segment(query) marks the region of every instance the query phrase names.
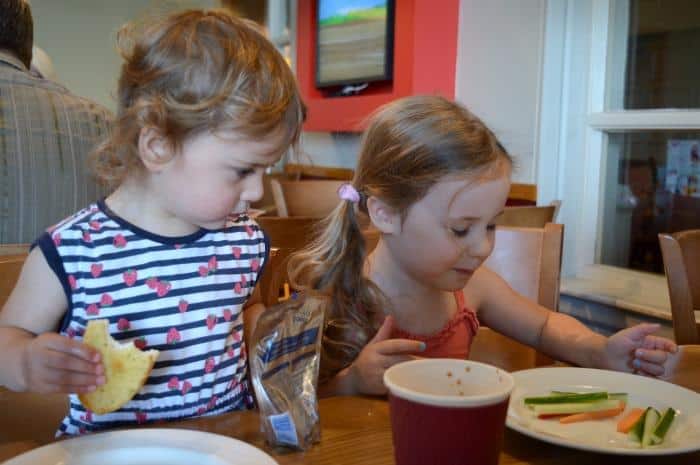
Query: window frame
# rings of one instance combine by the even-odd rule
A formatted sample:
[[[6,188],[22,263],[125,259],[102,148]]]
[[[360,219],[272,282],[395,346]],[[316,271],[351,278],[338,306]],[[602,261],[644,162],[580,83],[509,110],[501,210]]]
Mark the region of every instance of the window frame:
[[[621,68],[624,81],[624,62],[618,62],[627,55],[613,49],[614,34],[626,36],[629,0],[593,0],[589,2],[574,0],[549,0],[547,4],[538,146],[537,181],[540,203],[547,203],[556,199],[562,200],[560,220],[566,224],[563,276],[576,276],[600,264],[602,237],[602,220],[605,206],[603,197],[606,175],[604,163],[608,156],[609,134],[628,131],[671,130],[700,130],[700,110],[613,110],[606,108],[608,85],[625,85],[619,82],[611,83],[607,81],[611,67]],[[626,268],[617,268],[621,278],[634,271]]]

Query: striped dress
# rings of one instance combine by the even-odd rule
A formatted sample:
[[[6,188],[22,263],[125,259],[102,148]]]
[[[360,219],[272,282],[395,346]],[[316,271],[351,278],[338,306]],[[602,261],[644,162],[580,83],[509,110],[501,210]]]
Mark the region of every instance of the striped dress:
[[[216,414],[253,406],[247,378],[247,362],[243,337],[242,307],[252,292],[268,256],[268,241],[255,222],[243,216],[232,220],[225,228],[218,230],[201,230],[184,237],[162,237],[141,229],[119,217],[101,201],[74,215],[43,234],[36,242],[63,286],[69,305],[59,332],[71,338],[81,339],[89,319],[109,319],[110,334],[120,342],[133,341],[138,348],[159,350],[160,354],[146,383],[133,399],[117,411],[99,416],[84,408],[76,395],[70,394],[70,410],[56,435],[70,435],[130,425]]]

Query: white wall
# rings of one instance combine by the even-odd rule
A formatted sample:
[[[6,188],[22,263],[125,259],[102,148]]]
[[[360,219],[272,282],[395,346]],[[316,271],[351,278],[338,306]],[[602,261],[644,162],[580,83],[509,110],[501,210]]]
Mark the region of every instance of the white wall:
[[[456,86],[455,93],[457,100],[466,105],[489,125],[516,159],[519,166],[513,177],[520,182],[535,183],[538,108],[544,17],[546,0],[461,0],[460,10]],[[115,108],[113,96],[121,62],[115,48],[116,31],[123,23],[150,11],[166,10],[181,7],[215,7],[220,3],[216,0],[31,0],[35,23],[35,43],[46,51],[52,59],[58,80],[77,94],[93,99],[111,109]],[[356,162],[359,136],[350,134],[306,133],[302,142],[303,162],[353,168]]]
[[[124,23],[146,13],[162,11],[185,7],[214,7],[220,4],[218,0],[187,0],[183,1],[145,0],[30,0],[34,21],[35,44],[45,50],[53,62],[58,81],[62,83],[75,93],[92,99],[113,110],[115,106],[112,96],[116,86],[121,60],[115,49],[116,30]]]
[[[465,105],[489,126],[516,160],[517,166],[514,178],[518,182],[535,183],[537,168],[538,120],[546,6],[546,0],[461,0],[460,9],[455,96],[457,100]]]
[[[332,133],[324,132],[304,132],[301,141],[301,152],[298,163],[311,164],[323,166],[333,166],[354,169],[357,163],[359,152],[360,137],[357,133],[336,132]]]

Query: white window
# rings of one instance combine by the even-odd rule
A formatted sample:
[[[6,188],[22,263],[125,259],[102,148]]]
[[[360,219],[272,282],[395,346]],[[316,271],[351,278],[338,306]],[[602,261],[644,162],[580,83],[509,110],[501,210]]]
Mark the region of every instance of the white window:
[[[538,140],[537,175],[539,203],[562,199],[562,206],[558,220],[565,224],[562,294],[627,310],[617,316],[593,316],[611,322],[625,317],[625,326],[634,322],[634,314],[670,321],[670,306],[666,280],[660,269],[656,233],[699,227],[700,207],[687,182],[695,169],[689,160],[684,173],[670,171],[686,156],[690,159],[694,142],[700,140],[699,60],[697,56],[700,21],[700,1],[690,0],[547,0]],[[580,305],[569,301],[569,311]]]
[[[700,227],[700,54],[700,2],[692,0],[549,0],[547,12],[540,124],[537,184],[541,203],[560,198],[563,202],[560,219],[565,225],[564,276],[575,276],[599,265],[609,275],[612,266],[622,282],[627,269],[663,273],[656,234]]]

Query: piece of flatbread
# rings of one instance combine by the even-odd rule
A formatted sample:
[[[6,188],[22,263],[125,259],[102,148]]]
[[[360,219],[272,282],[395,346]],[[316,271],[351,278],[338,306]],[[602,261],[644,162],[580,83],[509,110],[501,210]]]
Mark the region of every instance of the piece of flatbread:
[[[158,350],[141,351],[131,342],[127,344],[121,344],[111,337],[108,330],[108,320],[89,320],[83,339],[83,342],[99,351],[105,372],[106,383],[100,386],[94,391],[79,395],[79,399],[86,408],[97,414],[109,413],[118,409],[132,399],[146,381],[159,354]]]

